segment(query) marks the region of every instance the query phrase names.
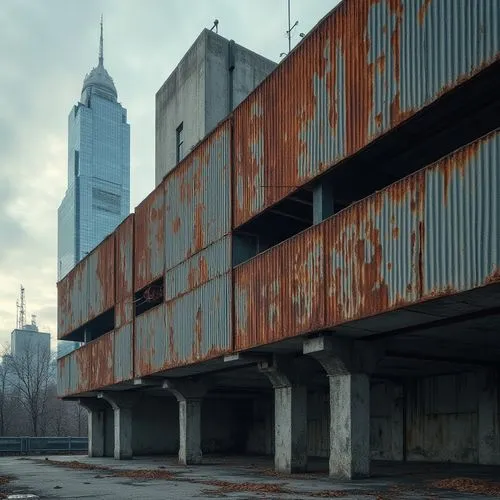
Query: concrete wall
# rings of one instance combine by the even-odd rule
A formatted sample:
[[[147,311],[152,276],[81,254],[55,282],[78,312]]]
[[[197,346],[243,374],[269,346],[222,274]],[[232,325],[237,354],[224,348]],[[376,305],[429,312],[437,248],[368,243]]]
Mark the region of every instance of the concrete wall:
[[[178,408],[177,400],[173,397],[164,397],[149,396],[133,407],[132,447],[134,455],[177,454],[179,446],[179,431]]]
[[[500,450],[498,373],[483,371],[475,373],[467,373],[422,379],[408,385],[407,402],[407,459],[411,461],[426,461],[468,463],[500,464]]]
[[[105,435],[104,440],[104,455],[107,457],[114,457],[114,413],[110,406],[105,411],[105,425],[104,431]]]
[[[156,94],[156,144],[155,181],[157,186],[166,174],[176,165],[176,129],[183,122],[184,144],[184,156],[223,119],[276,67],[276,63],[233,43],[234,67],[231,84],[229,68],[230,62],[229,49],[230,41],[208,30],[204,30],[163,85]],[[230,90],[231,85],[233,89],[231,99]]]

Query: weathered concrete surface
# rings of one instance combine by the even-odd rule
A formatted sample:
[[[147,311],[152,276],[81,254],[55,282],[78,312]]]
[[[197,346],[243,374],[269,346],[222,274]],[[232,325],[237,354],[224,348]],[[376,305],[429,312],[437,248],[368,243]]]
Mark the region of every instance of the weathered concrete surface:
[[[208,500],[219,498],[243,498],[251,500],[266,498],[289,500],[306,500],[341,497],[347,500],[374,500],[378,498],[390,498],[406,500],[426,500],[430,498],[451,499],[474,499],[487,498],[477,493],[461,492],[439,489],[432,484],[434,480],[468,477],[478,480],[498,479],[497,469],[493,467],[402,464],[374,464],[374,477],[369,480],[347,482],[336,482],[327,476],[327,462],[312,463],[314,470],[325,471],[309,475],[285,476],[270,475],[269,470],[272,466],[272,460],[255,457],[205,458],[205,465],[196,467],[179,466],[175,457],[148,458],[119,463],[111,459],[93,459],[71,456],[57,456],[49,459],[67,462],[77,460],[85,465],[106,466],[112,468],[103,472],[95,470],[76,470],[46,464],[43,459],[34,460],[0,456],[0,475],[12,475],[18,478],[10,483],[10,492],[18,494],[30,493],[37,494],[42,498],[102,498],[130,500],[140,499],[157,500],[186,498],[203,498]],[[172,474],[171,480],[146,480],[138,478],[114,477],[114,471],[166,471]]]
[[[80,405],[88,411],[88,451],[89,457],[101,457],[105,456],[105,420],[106,404],[104,401],[93,398],[79,400]]]
[[[337,478],[348,479],[368,476],[370,472],[370,382],[367,374],[348,374],[342,375],[329,376],[330,386],[330,475]]]

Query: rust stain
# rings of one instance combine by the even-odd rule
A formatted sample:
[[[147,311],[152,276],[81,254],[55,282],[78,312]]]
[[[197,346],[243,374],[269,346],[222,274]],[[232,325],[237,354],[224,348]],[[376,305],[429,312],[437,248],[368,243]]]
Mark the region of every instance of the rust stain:
[[[394,227],[392,230],[392,236],[394,240],[398,239],[399,235],[399,229],[398,227]]]
[[[181,221],[180,217],[176,217],[173,222],[172,227],[173,233],[176,234],[178,233],[181,225]]]
[[[432,0],[424,0],[423,4],[422,5],[419,10],[418,14],[419,24],[422,25],[424,24],[425,17]]]
[[[380,54],[382,55],[379,55],[376,61],[376,63],[377,69],[379,73],[383,73],[385,71],[386,59],[386,55],[384,54]]]
[[[202,341],[202,314],[201,307],[199,307],[196,313],[196,316],[194,330],[194,335],[192,353],[192,359],[198,359],[201,357]]]

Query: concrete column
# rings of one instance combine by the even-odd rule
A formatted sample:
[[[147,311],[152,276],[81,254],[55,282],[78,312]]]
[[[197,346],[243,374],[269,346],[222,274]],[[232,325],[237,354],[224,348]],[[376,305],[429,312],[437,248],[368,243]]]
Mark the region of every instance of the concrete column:
[[[88,457],[103,457],[105,449],[105,403],[95,398],[79,399],[78,403],[87,410],[88,414]]]
[[[329,375],[330,391],[330,449],[329,470],[332,477],[352,479],[352,478],[369,476],[370,472],[370,382],[367,374],[347,374],[343,375]]]
[[[113,393],[108,392],[104,393],[99,393],[98,397],[108,402],[112,406],[114,417],[114,458],[120,460],[131,459],[133,455],[132,444],[132,421],[133,415],[132,408],[136,401],[135,395],[123,393]]]
[[[317,338],[306,340],[303,347],[303,353],[312,356],[319,361],[328,375],[330,388],[330,453],[329,470],[330,476],[341,479],[351,479],[369,476],[370,472],[370,384],[369,375],[374,369],[383,352],[380,346],[370,348],[363,344],[341,339],[334,339],[323,336]]]
[[[275,433],[275,471],[286,473],[301,472],[307,471],[307,385],[299,382],[292,366],[285,363],[275,357],[272,362],[261,361],[258,366],[260,371],[268,377],[274,389]]]
[[[194,465],[202,463],[201,437],[201,409],[203,398],[207,391],[207,387],[203,384],[190,381],[172,380],[166,380],[163,384],[163,388],[168,390],[173,393],[179,404],[179,435],[180,439],[179,446],[179,463],[185,465]]]
[[[500,424],[498,403],[499,399],[498,395],[499,387],[498,373],[494,370],[486,370],[478,375],[479,382],[478,388],[478,463],[486,465],[500,465]]]
[[[313,187],[313,224],[317,224],[334,214],[335,209],[334,205],[333,186],[330,180],[324,179],[320,179]]]

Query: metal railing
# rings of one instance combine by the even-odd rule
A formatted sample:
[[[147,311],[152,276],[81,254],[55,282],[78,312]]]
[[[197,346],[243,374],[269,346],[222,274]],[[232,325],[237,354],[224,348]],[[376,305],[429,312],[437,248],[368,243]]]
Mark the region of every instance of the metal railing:
[[[13,454],[38,454],[61,453],[85,453],[88,449],[88,437],[0,437],[0,454],[6,455]]]

